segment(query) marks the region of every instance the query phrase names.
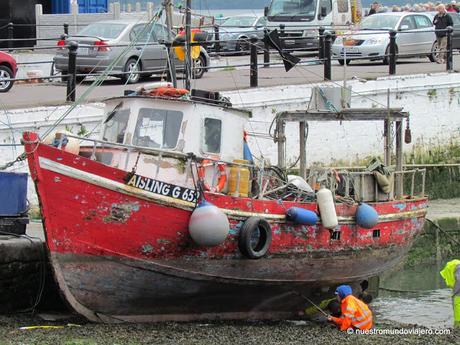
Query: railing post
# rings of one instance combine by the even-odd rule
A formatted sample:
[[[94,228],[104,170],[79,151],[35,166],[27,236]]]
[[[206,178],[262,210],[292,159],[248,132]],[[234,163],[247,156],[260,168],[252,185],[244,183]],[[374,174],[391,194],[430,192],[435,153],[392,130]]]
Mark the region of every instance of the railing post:
[[[75,102],[76,86],[76,59],[78,47],[78,43],[74,41],[70,41],[68,44],[69,53],[68,51],[68,70],[67,85],[66,102]]]
[[[7,27],[8,41],[8,45],[9,51],[10,53],[13,49],[13,47],[14,41],[13,43],[14,35],[14,24],[10,22]]]
[[[64,29],[64,34],[69,35],[69,25],[68,23],[64,23],[63,25]]]
[[[280,24],[280,38],[283,39],[284,39],[285,33],[285,24]]]
[[[216,54],[219,54],[220,52],[220,38],[219,27],[220,26],[216,25],[214,27],[214,32],[215,50]]]
[[[250,40],[251,45],[250,52],[250,87],[258,87],[258,60],[257,51],[258,45],[257,47],[258,38],[256,37],[251,37]]]
[[[453,70],[453,56],[452,37],[453,30],[452,26],[448,26],[447,29],[447,48],[446,65],[446,69],[448,72],[452,72]]]
[[[332,79],[331,72],[331,35],[328,31],[325,35],[324,50],[324,79],[325,81],[330,80]]]
[[[324,41],[325,37],[324,36],[325,28],[321,26],[318,30],[319,36],[318,53],[319,61],[320,59],[322,64],[323,63],[324,55]]]
[[[268,68],[270,64],[270,48],[269,43],[267,38],[269,33],[268,29],[264,29],[264,37],[265,35],[264,44],[264,55],[263,53],[264,58],[264,62],[263,66],[264,68]]]
[[[394,30],[390,30],[389,34],[390,38],[390,43],[389,45],[390,49],[389,54],[390,52],[389,61],[389,74],[391,75],[395,75],[396,73],[396,36],[397,32]]]

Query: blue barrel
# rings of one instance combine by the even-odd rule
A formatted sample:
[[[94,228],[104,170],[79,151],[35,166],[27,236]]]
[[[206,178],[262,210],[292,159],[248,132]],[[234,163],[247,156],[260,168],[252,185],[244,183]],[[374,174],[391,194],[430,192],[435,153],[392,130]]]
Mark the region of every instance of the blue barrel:
[[[290,207],[286,212],[286,216],[289,221],[292,221],[298,224],[307,225],[315,225],[318,221],[318,217],[316,213],[312,211],[297,207]]]
[[[26,173],[0,172],[0,216],[17,216],[27,212],[27,188],[28,174]]]

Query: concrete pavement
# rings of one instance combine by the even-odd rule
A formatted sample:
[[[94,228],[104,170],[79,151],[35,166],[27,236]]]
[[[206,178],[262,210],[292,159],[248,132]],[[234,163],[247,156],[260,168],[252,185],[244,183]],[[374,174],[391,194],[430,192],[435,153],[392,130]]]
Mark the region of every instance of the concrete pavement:
[[[65,104],[66,87],[64,83],[45,83],[41,84],[17,84],[8,93],[0,94],[0,105],[5,109],[23,108]],[[315,83],[323,80],[323,65],[308,65],[308,59],[303,59],[307,65],[299,65],[286,74],[283,67],[259,68],[259,87]],[[243,90],[249,88],[250,73],[249,68],[235,68],[228,66],[219,71],[206,73],[203,78],[192,82],[192,87],[201,89],[221,91],[238,89]],[[374,79],[378,77],[388,76],[388,66],[383,65],[379,62],[357,61],[346,67],[346,78],[358,77],[364,79]],[[432,63],[426,58],[414,58],[412,59],[398,60],[397,75],[407,75],[425,73],[445,72],[445,65]],[[102,100],[102,99],[123,94],[125,89],[134,89],[139,85],[129,85],[125,86],[117,79],[106,80],[102,86],[95,88],[86,100],[86,102]],[[334,61],[332,71],[332,80],[337,81],[345,79],[344,68]],[[91,81],[83,81],[77,88],[77,97],[91,86]],[[454,56],[454,66],[460,68],[460,56]],[[244,57],[239,57],[238,62],[244,62]],[[151,82],[159,79],[151,78],[147,82]],[[249,56],[245,57],[249,63]],[[180,87],[183,81],[179,80]]]

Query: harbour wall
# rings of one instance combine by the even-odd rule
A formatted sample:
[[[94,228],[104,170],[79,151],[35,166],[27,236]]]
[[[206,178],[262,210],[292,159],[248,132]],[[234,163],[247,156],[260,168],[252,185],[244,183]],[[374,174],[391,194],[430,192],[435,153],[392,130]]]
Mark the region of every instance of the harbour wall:
[[[360,108],[369,107],[401,107],[410,113],[410,125],[412,132],[412,143],[405,146],[406,163],[430,164],[437,163],[459,163],[460,127],[460,73],[438,73],[436,74],[386,77],[369,80],[351,79],[346,85],[352,89],[351,106]],[[370,157],[383,153],[383,124],[379,122],[329,122],[325,123],[310,122],[307,143],[307,163],[337,166],[365,165]],[[262,152],[264,158],[276,165],[277,146],[268,134],[269,129],[275,114],[282,111],[307,109],[313,86],[341,87],[341,82],[324,83],[262,88],[223,92],[223,95],[229,98],[235,107],[247,108],[254,113],[248,125],[249,143],[254,155],[260,157]],[[54,107],[6,110],[0,113],[0,145],[20,144],[21,133],[26,130],[33,130],[42,133],[67,111],[67,105]],[[102,116],[104,112],[103,105],[99,103],[78,106],[62,122],[58,128],[99,139]],[[297,158],[299,150],[298,129],[295,124],[288,124],[286,128],[287,140],[286,153],[288,162],[293,163]],[[0,146],[0,164],[12,160],[22,151],[22,147]],[[460,184],[459,166],[432,175]],[[448,187],[444,193],[438,193],[437,197],[453,197],[456,189]],[[27,171],[26,163],[22,162],[14,165],[13,170]],[[30,201],[34,203],[33,189],[30,184]],[[441,185],[433,184],[433,191]]]

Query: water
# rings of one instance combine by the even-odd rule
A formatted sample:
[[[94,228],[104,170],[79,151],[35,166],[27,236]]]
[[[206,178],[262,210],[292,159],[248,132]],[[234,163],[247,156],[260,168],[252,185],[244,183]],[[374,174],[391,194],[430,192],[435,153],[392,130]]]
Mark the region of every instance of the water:
[[[380,284],[379,296],[372,304],[374,310],[377,318],[381,320],[399,322],[409,324],[414,324],[431,328],[445,328],[452,327],[453,323],[453,310],[452,305],[451,290],[445,287],[444,283],[438,272],[443,268],[436,265],[424,265],[408,270],[402,270],[381,279]],[[383,288],[402,291],[400,292],[384,290]]]

